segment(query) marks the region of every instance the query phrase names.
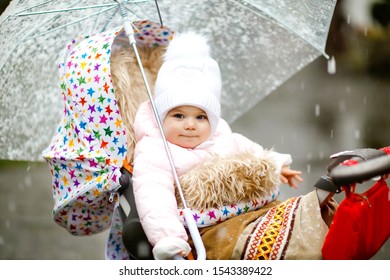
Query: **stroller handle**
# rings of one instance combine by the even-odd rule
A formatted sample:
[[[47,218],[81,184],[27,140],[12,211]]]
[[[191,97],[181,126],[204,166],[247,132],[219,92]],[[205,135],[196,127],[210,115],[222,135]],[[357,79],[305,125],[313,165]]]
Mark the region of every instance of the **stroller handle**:
[[[368,160],[352,166],[346,166],[340,165],[332,169],[330,173],[330,177],[335,184],[339,186],[352,184],[357,182],[360,183],[362,182],[378,176],[382,176],[390,173],[390,155],[384,155],[379,157]]]

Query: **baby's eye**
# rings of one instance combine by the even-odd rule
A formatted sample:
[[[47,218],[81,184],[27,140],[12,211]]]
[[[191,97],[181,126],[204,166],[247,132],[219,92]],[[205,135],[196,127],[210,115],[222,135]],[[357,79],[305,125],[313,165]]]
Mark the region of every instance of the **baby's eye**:
[[[200,120],[207,120],[207,118],[208,120],[207,115],[201,115],[197,116],[197,119]]]
[[[179,119],[183,119],[186,117],[184,115],[180,113],[177,113],[172,116],[175,118]]]

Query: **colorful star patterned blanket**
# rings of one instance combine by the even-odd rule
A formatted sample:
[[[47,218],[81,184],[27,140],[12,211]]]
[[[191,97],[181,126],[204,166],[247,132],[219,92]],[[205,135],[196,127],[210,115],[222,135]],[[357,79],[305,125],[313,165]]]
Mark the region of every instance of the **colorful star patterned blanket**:
[[[201,210],[191,209],[194,218],[196,223],[197,227],[200,228],[211,226],[217,223],[220,223],[232,217],[235,217],[248,212],[256,210],[267,205],[270,201],[274,201],[278,197],[280,193],[279,188],[275,188],[270,194],[253,200],[245,200],[229,205],[224,205],[221,207],[207,208],[209,209]],[[179,220],[185,225],[186,225],[184,213],[184,209],[179,209]]]
[[[121,26],[113,30],[94,35],[77,38],[70,43],[61,54],[58,64],[60,88],[64,103],[63,117],[49,146],[43,152],[43,156],[49,164],[52,180],[52,190],[54,202],[53,213],[54,221],[74,235],[90,235],[111,228],[107,244],[106,257],[110,259],[127,259],[128,255],[123,245],[121,236],[122,222],[118,212],[117,191],[120,187],[119,180],[121,174],[120,169],[124,164],[127,152],[126,129],[115,94],[111,74],[111,56],[115,41],[118,48],[127,42]],[[173,35],[157,24],[147,21],[139,21],[134,23],[137,30],[135,35],[137,43],[147,47],[166,45]]]

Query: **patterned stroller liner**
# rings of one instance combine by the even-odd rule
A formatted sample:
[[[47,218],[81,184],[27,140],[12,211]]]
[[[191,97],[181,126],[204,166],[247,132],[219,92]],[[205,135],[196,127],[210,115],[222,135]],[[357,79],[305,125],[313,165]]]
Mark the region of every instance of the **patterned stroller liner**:
[[[77,38],[68,45],[60,56],[59,67],[60,87],[64,102],[64,115],[54,136],[49,147],[42,153],[48,163],[53,180],[52,188],[54,203],[53,214],[55,222],[62,226],[73,235],[89,235],[103,231],[111,226],[107,248],[106,257],[112,259],[125,259],[129,257],[122,244],[121,237],[122,222],[117,209],[117,192],[120,187],[121,168],[131,161],[131,130],[126,123],[126,118],[120,112],[120,105],[115,94],[111,65],[113,52],[130,51],[126,36],[121,27],[114,30],[90,36]],[[172,37],[172,31],[152,22],[146,21],[138,21],[134,23],[138,31],[135,35],[138,44],[143,48],[153,49],[165,46]],[[129,99],[133,98],[131,105],[135,107],[142,101],[146,100],[147,96],[135,98],[129,89]],[[121,100],[124,107],[128,105],[125,100]]]
[[[135,98],[140,92],[129,86],[130,105],[117,94],[117,88],[114,88],[113,54],[129,46],[120,27],[112,31],[76,39],[66,47],[59,63],[60,86],[65,106],[63,118],[50,145],[43,153],[49,165],[53,180],[52,187],[54,203],[53,212],[54,221],[74,235],[90,235],[110,228],[106,250],[106,259],[124,259],[151,258],[150,248],[138,220],[131,188],[131,169],[133,141],[131,123],[132,117],[127,115],[126,108],[132,111],[143,101],[147,99],[146,94]],[[306,195],[292,198],[282,202],[273,202],[259,209],[240,214],[217,225],[199,229],[206,248],[208,259],[322,259],[322,247],[329,231],[329,225],[337,206],[331,199],[327,199],[324,207],[320,208],[316,190]],[[137,43],[143,48],[151,50],[163,49],[174,33],[148,21],[134,23],[139,31],[136,35]],[[389,225],[385,234],[385,242],[390,234]],[[230,238],[221,238],[221,232]],[[385,205],[390,211],[390,202]],[[119,75],[115,81],[118,85]],[[389,219],[388,213],[384,218]]]

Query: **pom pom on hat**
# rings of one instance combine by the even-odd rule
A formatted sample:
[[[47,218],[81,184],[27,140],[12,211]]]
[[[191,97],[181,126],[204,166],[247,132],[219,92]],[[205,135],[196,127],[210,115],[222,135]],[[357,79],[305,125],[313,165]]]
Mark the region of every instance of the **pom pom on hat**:
[[[164,60],[167,61],[175,59],[186,58],[206,57],[210,57],[210,48],[207,41],[206,37],[202,35],[192,32],[188,32],[186,33],[180,34],[174,37],[170,43],[164,55]]]
[[[168,112],[175,107],[186,105],[193,106],[200,108],[206,112],[211,128],[211,135],[214,134],[217,128],[221,110],[220,106],[221,86],[221,77],[218,63],[210,57],[210,48],[206,38],[202,35],[191,32],[176,35],[170,43],[164,56],[164,61],[159,71],[155,86],[154,97],[156,106],[160,119],[164,120]]]

